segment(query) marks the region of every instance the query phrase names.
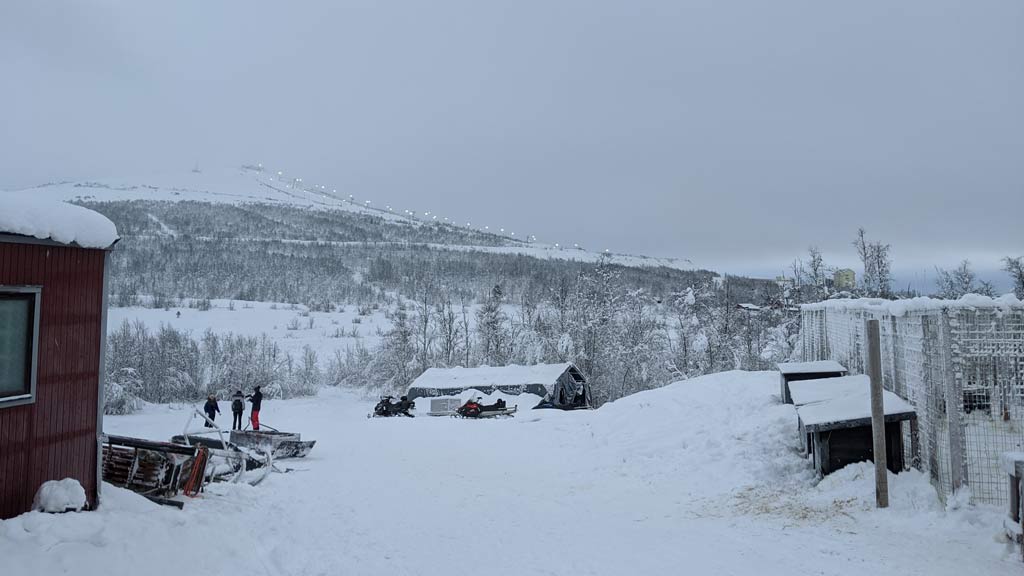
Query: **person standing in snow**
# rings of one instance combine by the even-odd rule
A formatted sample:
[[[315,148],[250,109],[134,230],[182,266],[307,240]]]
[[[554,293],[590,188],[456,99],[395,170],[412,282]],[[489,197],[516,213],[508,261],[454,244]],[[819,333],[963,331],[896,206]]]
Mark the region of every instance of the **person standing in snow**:
[[[259,431],[259,414],[263,397],[260,386],[256,386],[252,395],[247,396],[252,405],[251,414],[251,421],[253,429]]]
[[[233,415],[232,430],[242,430],[242,418],[244,410],[244,396],[241,390],[237,390],[232,396],[232,402],[231,406]]]
[[[399,411],[405,415],[410,416],[409,411],[415,404],[409,400],[407,396],[402,396],[398,405]]]
[[[220,412],[216,397],[213,395],[209,395],[204,406],[204,412],[206,413],[207,419],[204,423],[204,427],[213,427],[213,421],[215,420],[216,414]]]

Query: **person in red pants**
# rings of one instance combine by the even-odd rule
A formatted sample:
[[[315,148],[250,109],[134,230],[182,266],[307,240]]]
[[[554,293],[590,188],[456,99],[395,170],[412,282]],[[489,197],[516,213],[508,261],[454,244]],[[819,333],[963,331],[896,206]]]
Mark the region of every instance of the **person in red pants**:
[[[251,421],[253,430],[259,430],[259,414],[263,397],[260,386],[255,386],[253,394],[246,397],[252,403],[251,414]]]

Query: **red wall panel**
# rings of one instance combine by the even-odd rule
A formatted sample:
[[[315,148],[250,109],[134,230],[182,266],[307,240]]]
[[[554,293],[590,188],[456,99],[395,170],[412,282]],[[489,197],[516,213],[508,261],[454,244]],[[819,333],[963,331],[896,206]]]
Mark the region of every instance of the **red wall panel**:
[[[42,285],[40,313],[36,399],[35,403],[13,407],[0,407],[0,518],[9,518],[29,510],[36,490],[45,481],[73,477],[85,487],[91,506],[96,503],[97,417],[100,377],[100,358],[105,336],[102,332],[104,251],[60,246],[6,243],[0,240],[0,285]]]

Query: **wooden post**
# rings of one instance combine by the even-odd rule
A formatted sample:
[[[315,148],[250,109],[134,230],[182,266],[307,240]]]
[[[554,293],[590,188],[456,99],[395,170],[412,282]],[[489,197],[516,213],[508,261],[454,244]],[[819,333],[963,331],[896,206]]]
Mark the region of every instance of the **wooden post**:
[[[888,508],[887,465],[885,419],[883,400],[883,386],[881,362],[881,346],[879,320],[867,320],[868,372],[870,382],[873,449],[876,483],[876,505],[880,508]]]

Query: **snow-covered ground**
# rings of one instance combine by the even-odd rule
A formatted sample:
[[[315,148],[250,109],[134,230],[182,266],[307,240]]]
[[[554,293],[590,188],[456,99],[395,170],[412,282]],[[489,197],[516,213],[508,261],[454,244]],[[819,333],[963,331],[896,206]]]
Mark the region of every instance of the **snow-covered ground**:
[[[215,485],[180,511],[161,507],[108,485],[100,512],[57,515],[31,513],[0,523],[0,553],[4,575],[210,574],[295,575],[610,574],[905,575],[1020,574],[1021,562],[1000,539],[1001,512],[981,506],[944,510],[926,478],[914,471],[891,477],[891,509],[873,510],[873,473],[870,465],[853,465],[818,483],[799,452],[794,409],[776,400],[777,374],[732,372],[693,379],[584,412],[526,411],[511,419],[488,421],[435,418],[366,419],[374,401],[332,389],[315,398],[266,402],[261,417],[271,425],[319,440],[309,458],[288,462],[296,471],[273,475],[260,486]],[[107,432],[163,439],[182,430],[185,409],[157,406],[136,415],[106,418]]]
[[[165,324],[189,332],[198,340],[208,328],[218,334],[232,333],[248,336],[266,336],[280,345],[282,350],[295,355],[300,354],[304,346],[309,345],[317,352],[319,358],[325,361],[337,351],[342,351],[360,344],[371,350],[379,344],[381,334],[390,329],[392,323],[385,316],[383,310],[377,310],[360,317],[357,306],[349,305],[332,312],[311,312],[306,306],[258,302],[211,300],[211,310],[201,310],[187,307],[155,308],[138,307],[110,308],[108,314],[108,331],[117,330],[125,320],[132,322],[140,321],[153,331]]]

